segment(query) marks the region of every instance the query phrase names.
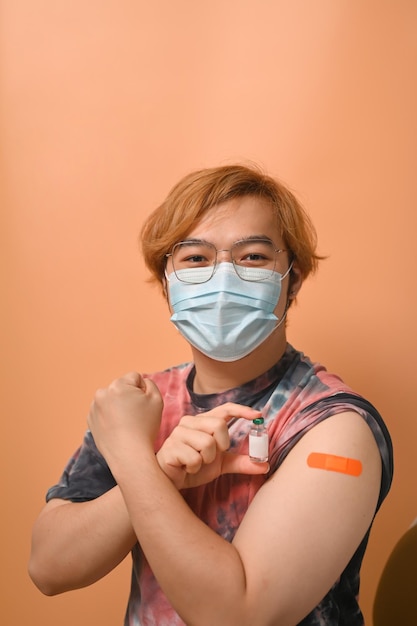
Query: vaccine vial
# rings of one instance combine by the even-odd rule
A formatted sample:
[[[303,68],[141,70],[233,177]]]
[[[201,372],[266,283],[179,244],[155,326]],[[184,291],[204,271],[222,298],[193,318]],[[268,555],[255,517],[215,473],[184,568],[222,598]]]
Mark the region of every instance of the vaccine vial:
[[[268,434],[265,426],[263,416],[258,418],[254,419],[252,425],[249,436],[249,456],[252,461],[257,462],[265,462],[268,460],[269,448]]]

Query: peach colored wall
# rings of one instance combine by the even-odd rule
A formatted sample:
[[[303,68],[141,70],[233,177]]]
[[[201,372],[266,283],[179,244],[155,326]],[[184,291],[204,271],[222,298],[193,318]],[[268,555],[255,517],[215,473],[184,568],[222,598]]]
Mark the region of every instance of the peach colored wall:
[[[290,318],[289,337],[294,344],[339,373],[378,406],[390,427],[396,448],[396,484],[376,521],[363,572],[362,604],[369,619],[376,582],[391,547],[417,514],[415,483],[417,427],[414,393],[417,383],[414,367],[416,348],[416,129],[417,5],[413,0],[317,0],[213,0],[209,2],[106,0],[59,2],[52,0],[2,0],[0,104],[1,188],[2,381],[1,474],[3,478],[1,620],[8,625],[121,624],[128,588],[128,563],[92,588],[49,599],[36,590],[26,575],[31,525],[41,507],[46,488],[55,481],[84,432],[88,407],[95,389],[134,367],[145,372],[189,358],[187,348],[171,327],[163,300],[144,280],[146,275],[137,250],[136,235],[144,218],[180,176],[197,167],[244,160],[256,161],[288,183],[305,203],[318,228],[321,252],[330,255],[316,278],[306,285]]]

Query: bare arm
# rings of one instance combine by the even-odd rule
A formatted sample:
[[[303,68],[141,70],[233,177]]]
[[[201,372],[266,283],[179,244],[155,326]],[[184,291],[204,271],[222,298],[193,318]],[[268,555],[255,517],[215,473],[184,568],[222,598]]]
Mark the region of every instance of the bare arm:
[[[146,389],[143,400],[148,406],[145,419],[134,419],[142,400],[131,387],[124,395],[123,384],[97,399],[96,407],[90,416],[90,425],[99,448],[106,459],[121,489],[136,535],[158,581],[176,610],[187,624],[241,626],[256,624],[263,626],[278,623],[282,626],[293,626],[312,610],[332,586],[351,558],[371,523],[380,489],[381,464],[378,450],[371,431],[358,414],[346,413],[332,417],[314,428],[302,438],[276,473],[256,495],[231,545],[222,539],[193,514],[174,485],[160,469],[151,448],[158,420],[152,417],[152,386]],[[306,461],[310,452],[323,452],[361,460],[363,470],[359,477],[309,468]]]
[[[34,525],[32,537],[32,545],[29,566],[29,573],[33,581],[44,594],[53,595],[89,585],[104,576],[123,560],[137,540],[130,522],[125,503],[118,487],[115,487],[98,498],[89,502],[75,503],[59,499],[50,500],[40,514]]]
[[[53,499],[45,506],[34,525],[29,570],[30,576],[41,591],[49,596],[89,585],[104,576],[120,563],[135,543],[136,539],[125,502],[117,486],[101,496],[85,503],[75,503],[61,499]],[[232,471],[243,473],[264,473],[268,468],[267,464],[252,464],[246,455],[240,456],[221,452],[229,447],[228,433],[223,419],[216,420],[224,429],[212,430],[216,421],[208,415],[198,417],[198,429],[192,428],[189,422],[196,418],[183,418],[180,425],[166,442],[157,455],[158,462],[165,472],[176,485],[178,489],[208,482],[220,474]],[[249,408],[235,406],[251,419],[260,413]],[[204,461],[197,449],[204,450]]]

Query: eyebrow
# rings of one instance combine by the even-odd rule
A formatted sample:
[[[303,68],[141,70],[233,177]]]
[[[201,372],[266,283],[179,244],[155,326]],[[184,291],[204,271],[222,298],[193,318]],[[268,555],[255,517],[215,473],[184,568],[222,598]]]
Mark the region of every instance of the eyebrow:
[[[275,242],[268,236],[264,234],[255,234],[239,238],[230,245],[243,241],[250,241],[265,240],[271,242],[275,246]],[[198,238],[189,238],[191,239],[186,239],[179,242],[180,243],[191,245],[196,244],[207,244],[211,245],[215,247],[213,243],[207,240]]]
[[[191,239],[187,239],[179,241],[178,243],[186,244],[190,245],[203,243],[207,244],[211,243],[206,240],[197,238],[193,238]]]

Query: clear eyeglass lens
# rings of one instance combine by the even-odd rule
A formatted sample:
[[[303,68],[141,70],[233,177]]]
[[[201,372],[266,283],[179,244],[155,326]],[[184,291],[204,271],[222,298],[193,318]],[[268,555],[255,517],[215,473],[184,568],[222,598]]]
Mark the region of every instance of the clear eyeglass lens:
[[[190,241],[177,243],[174,247],[172,253],[173,268],[177,278],[183,282],[196,283],[207,282],[213,275],[216,264],[217,254],[216,248],[212,244]],[[263,278],[254,278],[255,274],[248,273],[248,268],[267,270],[272,274],[275,268],[277,251],[271,241],[251,239],[234,243],[230,250],[232,262],[237,273],[243,280],[255,281],[266,279],[270,275],[262,271],[259,275]],[[186,270],[193,270],[192,272]]]
[[[200,283],[207,282],[213,275],[216,262],[216,251],[215,247],[209,244],[203,244],[199,242],[186,241],[175,244],[172,254],[173,269],[178,279],[183,282],[194,283]]]
[[[264,279],[270,276],[275,269],[276,259],[276,251],[272,242],[265,240],[250,240],[246,241],[237,242],[232,246],[231,253],[232,260],[236,271],[240,278],[254,282],[255,281]],[[249,269],[269,270],[269,274],[265,272],[258,274],[259,278],[254,278],[257,274],[248,272]]]

